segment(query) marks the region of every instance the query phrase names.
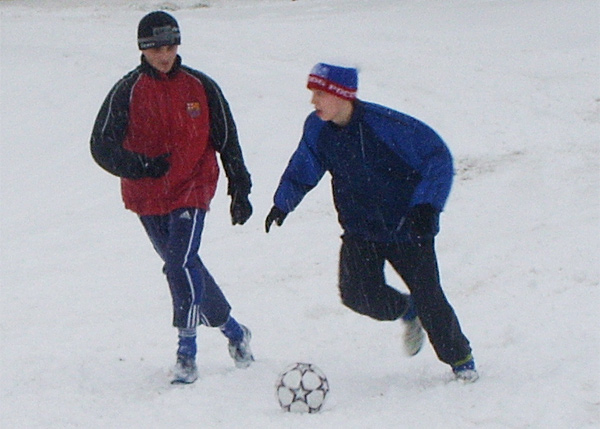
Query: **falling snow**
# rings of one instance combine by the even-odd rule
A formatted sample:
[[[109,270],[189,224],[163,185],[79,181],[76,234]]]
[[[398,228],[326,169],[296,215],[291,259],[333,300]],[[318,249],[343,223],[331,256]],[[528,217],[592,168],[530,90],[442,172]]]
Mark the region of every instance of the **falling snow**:
[[[420,0],[217,0],[213,1],[103,0],[0,0],[1,37],[0,66],[1,169],[0,424],[3,428],[350,428],[590,428],[600,426],[599,234],[600,190],[600,57],[599,8],[595,0]],[[360,67],[359,97],[392,107],[426,121],[446,140],[456,159],[457,178],[444,214],[437,246],[444,287],[472,344],[482,378],[473,385],[458,385],[428,345],[411,360],[402,355],[400,322],[375,322],[342,307],[336,289],[339,230],[327,180],[314,189],[283,226],[264,234],[264,222],[278,180],[301,134],[303,120],[311,109],[305,80],[312,66],[321,60]],[[207,218],[201,255],[233,304],[235,317],[253,329],[254,366],[238,371],[228,357],[226,340],[215,330],[199,330],[199,380],[192,386],[172,387],[167,374],[175,359],[176,335],[170,324],[170,299],[160,263],[135,215],[122,208],[118,180],[94,165],[87,144],[96,114],[110,87],[139,62],[134,32],[140,17],[159,6],[172,10],[182,27],[183,62],[208,74],[221,85],[232,107],[253,184],[254,215],[244,227],[231,227],[224,179]],[[331,388],[325,408],[314,416],[282,413],[275,397],[275,379],[288,364],[299,361],[317,364],[326,373]],[[402,282],[389,270],[388,281],[402,290]]]

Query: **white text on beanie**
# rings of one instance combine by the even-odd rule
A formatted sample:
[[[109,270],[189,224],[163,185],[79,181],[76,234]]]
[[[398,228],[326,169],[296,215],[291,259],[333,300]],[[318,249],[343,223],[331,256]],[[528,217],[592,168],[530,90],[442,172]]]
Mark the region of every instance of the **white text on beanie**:
[[[349,68],[322,63],[318,63],[312,69],[309,76],[307,86],[310,89],[315,89],[324,91],[332,94],[338,97],[348,100],[352,100],[356,98],[358,79],[358,73],[356,68]]]

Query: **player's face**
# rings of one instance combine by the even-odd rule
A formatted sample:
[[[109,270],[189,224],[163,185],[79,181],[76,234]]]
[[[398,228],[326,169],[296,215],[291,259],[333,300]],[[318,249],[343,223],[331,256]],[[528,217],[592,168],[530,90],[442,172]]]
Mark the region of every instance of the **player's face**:
[[[311,89],[312,94],[311,103],[314,105],[317,116],[324,121],[331,121],[341,126],[346,125],[350,119],[353,108],[352,102],[333,95],[327,92],[315,89]]]
[[[164,46],[142,50],[144,56],[150,65],[159,71],[163,73],[168,73],[172,68],[175,62],[178,50],[178,45],[170,45],[168,46]]]

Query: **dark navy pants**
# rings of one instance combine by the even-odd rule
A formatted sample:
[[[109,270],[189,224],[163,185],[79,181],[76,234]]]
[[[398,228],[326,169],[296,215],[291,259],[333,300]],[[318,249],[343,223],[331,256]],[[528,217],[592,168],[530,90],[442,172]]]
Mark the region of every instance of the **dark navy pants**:
[[[458,320],[441,287],[433,239],[418,242],[386,243],[372,242],[353,237],[344,236],[340,252],[339,273],[339,286],[342,302],[354,311],[378,320],[396,320],[406,312],[408,295],[404,294],[385,283],[384,265],[387,260],[401,277],[408,288],[415,303],[420,320],[439,359],[451,365],[467,357],[472,352],[468,340],[462,332]]]
[[[231,308],[223,293],[202,262],[198,254],[206,211],[199,209],[193,208],[177,209],[167,215],[153,216],[140,216],[141,221],[155,249],[164,262],[163,271],[166,275],[172,297],[173,309],[173,326],[180,328],[193,328],[201,324],[214,327],[223,325],[227,321]]]

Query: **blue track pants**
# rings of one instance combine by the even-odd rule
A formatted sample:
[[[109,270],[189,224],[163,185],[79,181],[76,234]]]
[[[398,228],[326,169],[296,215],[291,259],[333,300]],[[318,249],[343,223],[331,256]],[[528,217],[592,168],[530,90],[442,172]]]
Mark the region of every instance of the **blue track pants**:
[[[176,210],[166,215],[154,216],[141,216],[140,219],[155,249],[164,262],[163,271],[166,275],[172,297],[173,309],[173,326],[180,328],[193,328],[201,324],[213,327],[221,326],[227,322],[231,308],[223,293],[201,260],[198,254],[206,211],[195,208],[185,208]]]

